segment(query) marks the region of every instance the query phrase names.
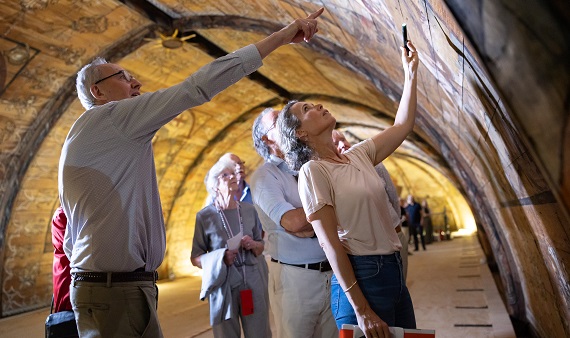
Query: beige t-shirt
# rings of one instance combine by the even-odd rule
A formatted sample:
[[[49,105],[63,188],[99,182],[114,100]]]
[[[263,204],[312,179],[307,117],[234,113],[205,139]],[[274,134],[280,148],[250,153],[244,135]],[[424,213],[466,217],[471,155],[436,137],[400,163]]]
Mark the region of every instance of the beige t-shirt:
[[[332,163],[320,160],[313,160],[303,165],[299,173],[299,191],[305,213],[311,215],[326,205],[334,206],[338,220],[338,234],[347,253],[354,255],[379,255],[390,254],[401,249],[401,244],[394,229],[400,221],[389,201],[384,185],[375,170],[373,165],[376,152],[374,143],[370,138],[352,147],[345,155],[351,160],[349,164]]]

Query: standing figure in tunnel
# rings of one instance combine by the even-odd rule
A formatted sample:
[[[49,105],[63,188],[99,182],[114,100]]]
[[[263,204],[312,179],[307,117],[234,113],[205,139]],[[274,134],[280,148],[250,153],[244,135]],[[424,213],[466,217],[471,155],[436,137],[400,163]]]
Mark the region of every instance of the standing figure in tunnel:
[[[310,40],[317,31],[317,19],[324,10],[320,9],[305,19],[297,19],[282,29],[259,41],[220,58],[203,67],[179,84],[154,92],[141,94],[141,83],[119,65],[108,63],[100,57],[79,70],[76,81],[78,96],[86,110],[72,126],[64,143],[59,164],[58,181],[60,200],[68,220],[64,246],[66,254],[70,259],[72,278],[70,296],[81,337],[111,337],[120,336],[163,337],[157,315],[158,291],[155,283],[158,277],[156,270],[165,258],[166,234],[159,193],[153,153],[152,139],[159,129],[184,111],[207,102],[220,92],[260,67],[263,58],[282,45]]]
[[[400,197],[400,201],[399,199],[400,205],[401,223],[402,231],[406,239],[407,239],[407,243],[406,247],[408,247],[411,242],[409,241],[411,240],[410,236],[408,216],[405,207],[406,204],[405,199]],[[412,253],[408,251],[408,255],[412,255]]]
[[[408,41],[409,53],[401,46],[401,57],[405,74],[403,94],[395,118],[394,125],[353,147],[344,154],[339,152],[332,140],[332,132],[336,124],[335,118],[320,104],[292,101],[287,104],[280,113],[277,124],[280,135],[280,146],[290,167],[299,171],[299,190],[304,210],[326,254],[334,272],[331,288],[331,302],[332,310],[339,328],[344,324],[358,324],[367,337],[390,337],[388,325],[414,329],[416,325],[412,301],[403,277],[399,238],[394,230],[401,220],[389,204],[387,195],[379,179],[374,167],[393,152],[403,142],[414,126],[417,102],[417,69],[419,61],[415,47]]]
[[[400,200],[395,186],[384,164],[380,162],[374,167],[383,185],[389,201],[392,207],[400,219],[402,219],[400,204]],[[404,281],[407,277],[408,259],[408,239],[402,229],[402,221],[395,226],[395,228],[402,247],[400,251],[403,267]],[[333,141],[339,152],[344,153],[349,150],[352,146],[341,131],[335,129],[332,133]]]
[[[332,275],[332,270],[309,222],[302,207],[296,180],[299,172],[290,170],[285,162],[277,141],[278,136],[276,122],[279,111],[268,107],[255,120],[252,131],[253,142],[257,152],[266,161],[252,176],[253,199],[267,236],[267,254],[271,256],[269,267],[269,295],[276,331],[277,338],[292,338],[303,337],[326,338],[339,336],[330,307],[330,282]]]
[[[409,220],[410,233],[413,238],[415,247],[414,251],[419,251],[418,234],[420,237],[423,250],[426,250],[425,241],[425,237],[423,233],[422,220],[422,208],[420,204],[415,201],[414,197],[410,194],[407,198],[407,203],[406,210]]]
[[[431,211],[429,207],[428,203],[426,199],[424,199],[421,204],[422,208],[422,226],[425,232],[425,241],[428,245],[429,244],[433,242],[433,227],[431,217]]]
[[[206,187],[214,202],[208,205],[197,214],[191,256],[191,263],[204,270],[200,299],[203,300],[208,297],[210,308],[210,322],[213,328],[214,338],[241,337],[240,320],[246,338],[255,337],[263,338],[271,336],[269,321],[269,301],[266,297],[267,291],[265,271],[259,268],[258,258],[264,250],[264,244],[261,235],[261,225],[254,206],[249,203],[239,203],[237,196],[239,189],[235,167],[232,162],[222,158],[209,171],[205,180]],[[245,300],[241,294],[250,289],[252,298]],[[253,314],[248,313],[247,306],[253,304]],[[239,244],[231,244],[232,240],[239,241]]]

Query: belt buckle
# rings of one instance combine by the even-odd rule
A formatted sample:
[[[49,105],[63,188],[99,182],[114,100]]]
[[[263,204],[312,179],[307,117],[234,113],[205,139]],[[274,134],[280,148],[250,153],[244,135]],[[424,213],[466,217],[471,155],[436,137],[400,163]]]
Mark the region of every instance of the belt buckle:
[[[320,263],[320,272],[327,272],[333,270],[328,261],[328,260]]]

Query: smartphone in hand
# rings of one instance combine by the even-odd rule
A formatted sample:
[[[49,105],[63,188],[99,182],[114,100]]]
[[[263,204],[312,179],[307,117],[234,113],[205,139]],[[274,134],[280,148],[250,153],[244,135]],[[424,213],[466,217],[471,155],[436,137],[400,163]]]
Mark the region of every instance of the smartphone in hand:
[[[408,38],[407,37],[407,26],[404,22],[404,24],[402,24],[402,31],[404,47],[405,47],[407,54],[410,51],[407,45]]]

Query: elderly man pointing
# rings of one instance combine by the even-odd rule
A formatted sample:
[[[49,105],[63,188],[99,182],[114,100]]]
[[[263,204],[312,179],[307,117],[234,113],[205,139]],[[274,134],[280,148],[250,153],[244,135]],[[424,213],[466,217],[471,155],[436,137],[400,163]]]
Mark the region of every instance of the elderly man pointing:
[[[100,57],[81,69],[77,76],[78,97],[86,110],[72,126],[64,143],[59,165],[59,195],[68,223],[64,246],[66,254],[70,259],[72,278],[70,296],[81,337],[163,337],[156,312],[157,301],[156,270],[163,261],[166,243],[165,229],[158,189],[152,144],[152,138],[160,128],[184,111],[207,102],[223,90],[259,68],[263,58],[282,45],[310,40],[317,31],[317,18],[323,13],[322,8],[303,19],[297,19],[282,29],[259,41],[220,58],[206,65],[179,84],[154,92],[140,95],[141,83],[130,73],[117,64],[108,63]]]

